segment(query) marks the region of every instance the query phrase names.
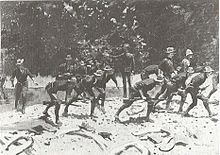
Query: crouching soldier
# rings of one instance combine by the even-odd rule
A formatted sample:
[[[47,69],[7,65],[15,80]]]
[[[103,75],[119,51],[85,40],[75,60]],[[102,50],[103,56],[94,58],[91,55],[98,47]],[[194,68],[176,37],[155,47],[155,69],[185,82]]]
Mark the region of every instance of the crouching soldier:
[[[60,120],[59,119],[59,113],[60,105],[62,101],[58,99],[57,94],[58,90],[59,92],[57,85],[56,87],[56,83],[55,82],[51,82],[47,84],[45,88],[46,91],[50,97],[50,101],[51,100],[47,107],[46,108],[43,112],[44,115],[48,117],[49,116],[48,112],[49,108],[50,108],[55,105],[55,121],[57,124],[61,124]]]
[[[206,109],[207,110],[210,117],[212,116],[211,110],[210,110],[208,102],[208,98],[200,93],[201,92],[205,90],[211,83],[210,83],[207,85],[205,85],[203,84],[211,74],[214,70],[209,66],[207,66],[204,68],[204,72],[199,74],[192,78],[192,79],[189,85],[187,86],[186,87],[186,93],[190,93],[192,97],[192,101],[193,101],[187,109],[183,115],[187,117],[191,115],[187,114],[189,113],[191,109],[192,109],[197,105],[198,99],[198,98],[202,100],[203,102],[203,104]]]
[[[102,78],[103,78],[102,74],[103,74],[101,70],[97,70],[93,75],[88,75],[78,82],[76,87],[73,89],[77,92],[76,93],[72,98],[66,105],[65,109],[64,110],[63,116],[67,117],[68,115],[68,108],[71,103],[77,101],[79,95],[85,92],[90,96],[91,104],[90,117],[94,117],[94,115],[93,115],[96,105],[98,105],[98,102],[101,98],[101,109],[104,113],[105,112],[104,110],[105,92],[104,88],[103,87],[104,82]],[[93,88],[99,92],[98,97],[97,95],[97,99],[93,90]]]
[[[136,83],[132,88],[131,90],[131,94],[130,94],[128,102],[123,104],[119,109],[116,114],[115,116],[115,120],[120,122],[119,118],[119,114],[125,109],[131,106],[135,100],[135,97],[140,97],[145,100],[147,100],[148,104],[146,117],[146,121],[149,122],[153,122],[150,118],[150,114],[152,111],[154,102],[153,102],[148,94],[148,91],[152,90],[156,85],[161,85],[163,82],[164,81],[162,77],[158,76],[157,78],[153,79],[149,78]]]

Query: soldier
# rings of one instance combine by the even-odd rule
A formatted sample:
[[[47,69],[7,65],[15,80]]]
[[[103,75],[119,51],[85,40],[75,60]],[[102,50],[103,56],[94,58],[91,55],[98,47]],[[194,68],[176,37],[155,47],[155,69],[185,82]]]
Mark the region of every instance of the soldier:
[[[60,106],[62,102],[57,96],[57,92],[60,91],[66,91],[70,93],[72,92],[72,89],[75,89],[77,84],[77,82],[76,78],[71,78],[71,80],[68,80],[64,85],[60,85],[58,84],[59,82],[57,81],[51,82],[46,85],[45,89],[50,97],[50,101],[47,107],[46,108],[43,112],[43,114],[47,117],[49,117],[48,111],[49,109],[50,108],[55,105],[55,123],[59,124],[63,124],[62,123],[59,119],[59,114]],[[66,99],[65,101],[67,101]]]
[[[207,85],[203,85],[203,84],[206,80],[212,73],[214,71],[210,66],[206,66],[204,69],[204,72],[199,74],[192,78],[191,82],[190,83],[186,88],[186,93],[190,93],[192,97],[192,101],[193,101],[184,113],[183,116],[189,117],[190,115],[188,114],[190,110],[194,108],[197,104],[198,100],[197,100],[198,98],[202,100],[203,102],[203,104],[206,109],[207,110],[210,117],[212,116],[212,114],[210,110],[208,102],[208,98],[202,95],[198,95],[199,93],[200,92],[204,90],[208,87]]]
[[[25,113],[26,101],[27,97],[28,85],[27,77],[29,76],[35,85],[38,85],[34,80],[33,78],[34,76],[28,69],[23,66],[24,59],[18,59],[16,65],[16,69],[13,71],[11,79],[12,87],[14,87],[14,78],[18,79],[15,87],[15,109],[19,110],[18,109],[18,103],[21,97],[22,97],[22,111],[23,115]]]
[[[127,82],[125,81],[128,81],[129,89],[131,88],[131,75],[134,71],[135,64],[134,61],[134,55],[129,52],[129,44],[125,43],[123,46],[121,54],[114,56],[107,53],[102,54],[105,56],[111,57],[113,60],[111,61],[114,61],[116,68],[117,66],[122,76],[123,84],[123,97],[126,98],[127,98]]]
[[[131,87],[131,75],[134,71],[134,55],[129,52],[129,44],[124,44],[123,47],[124,54],[120,57],[120,60],[122,64],[119,68],[120,73],[121,72],[123,83],[123,97],[126,98],[127,98],[127,83],[128,81],[129,91]]]
[[[182,61],[182,70],[183,72],[187,72],[189,66],[190,68],[191,65],[191,61],[193,57],[193,53],[192,50],[188,49],[186,51],[186,55],[184,59]]]
[[[104,82],[102,78],[103,78],[103,73],[101,70],[97,70],[93,75],[88,75],[79,82],[78,83],[75,89],[76,93],[72,98],[66,105],[65,109],[64,110],[63,116],[68,116],[68,108],[71,103],[77,101],[79,95],[85,92],[90,96],[91,104],[90,117],[94,117],[93,112],[94,114],[95,106],[99,104],[98,103],[99,99],[101,99],[101,109],[103,113],[105,112],[104,107],[105,95],[105,91],[103,88],[103,82]],[[99,93],[97,97],[96,99],[95,93],[94,93],[92,88],[96,89]]]
[[[125,103],[120,107],[115,116],[115,120],[120,122],[119,118],[119,114],[125,109],[129,107],[133,104],[135,96],[136,97],[140,97],[145,100],[147,100],[148,104],[146,117],[146,121],[150,122],[154,122],[150,119],[150,114],[152,111],[154,103],[153,102],[148,94],[148,91],[152,90],[156,85],[161,85],[163,82],[164,81],[162,77],[158,76],[157,78],[153,79],[149,78],[136,83],[133,87],[132,87],[130,96],[127,103]]]
[[[170,79],[176,75],[173,62],[172,61],[173,58],[175,54],[175,49],[172,47],[167,47],[166,51],[165,52],[166,56],[159,65],[159,74],[161,74],[163,73],[165,79],[164,84],[161,89],[160,91],[155,98],[158,98],[162,93],[163,95],[164,91],[170,87],[174,86],[173,85]],[[169,109],[169,102],[167,102],[166,109]],[[167,91],[164,98],[166,98],[168,96],[168,92]],[[162,70],[162,73],[161,72]]]

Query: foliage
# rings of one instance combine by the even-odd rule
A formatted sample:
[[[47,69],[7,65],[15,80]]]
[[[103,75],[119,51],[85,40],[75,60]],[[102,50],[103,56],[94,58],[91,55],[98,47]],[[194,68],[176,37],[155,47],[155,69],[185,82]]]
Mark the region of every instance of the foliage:
[[[143,0],[145,1],[135,0],[73,0],[71,1],[51,1],[1,2],[2,30],[2,48],[7,48],[7,62],[11,63],[17,58],[24,57],[26,65],[28,65],[33,72],[45,75],[52,73],[56,66],[62,62],[64,57],[67,53],[71,53],[75,57],[84,58],[95,57],[99,54],[105,51],[113,53],[117,52],[117,48],[121,46],[124,42],[129,43],[131,47],[131,52],[135,54],[137,72],[141,67],[141,61],[145,59],[145,65],[159,62],[163,56],[163,50],[168,46],[173,46],[178,50],[175,59],[177,65],[183,59],[186,48],[191,48],[195,54],[195,63],[210,63],[213,67],[218,68],[218,0],[202,1],[190,1],[186,0],[180,1],[163,0],[159,1]]]

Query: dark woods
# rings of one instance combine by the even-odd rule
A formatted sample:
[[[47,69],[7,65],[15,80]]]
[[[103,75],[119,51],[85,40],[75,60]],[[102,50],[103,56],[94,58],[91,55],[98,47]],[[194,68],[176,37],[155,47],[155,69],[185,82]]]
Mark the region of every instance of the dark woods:
[[[218,0],[200,1],[196,0],[192,1],[186,0],[179,1],[175,0],[159,0],[155,1],[149,0],[99,0],[95,1],[89,0],[76,0],[70,1],[26,2],[1,2],[1,48],[6,49],[5,56],[5,71],[10,74],[17,58],[25,57],[25,64],[29,67],[32,72],[47,75],[51,74],[58,65],[63,61],[66,54],[70,54],[74,57],[79,59],[102,58],[101,53],[106,52],[115,55],[120,54],[120,48],[123,43],[128,43],[130,46],[130,51],[135,54],[136,72],[138,72],[141,68],[151,64],[157,64],[159,60],[163,57],[163,50],[168,46],[173,46],[177,51],[175,57],[175,61],[178,66],[185,54],[185,50],[188,48],[192,49],[194,53],[194,65],[202,65],[202,63],[209,63],[213,68],[218,69],[218,23],[219,19],[218,14]]]

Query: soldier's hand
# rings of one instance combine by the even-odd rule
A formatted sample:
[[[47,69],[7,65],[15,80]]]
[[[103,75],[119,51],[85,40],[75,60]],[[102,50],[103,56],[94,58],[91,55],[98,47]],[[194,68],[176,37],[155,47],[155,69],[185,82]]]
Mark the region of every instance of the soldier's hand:
[[[38,83],[36,82],[33,83],[37,86],[38,86]]]

